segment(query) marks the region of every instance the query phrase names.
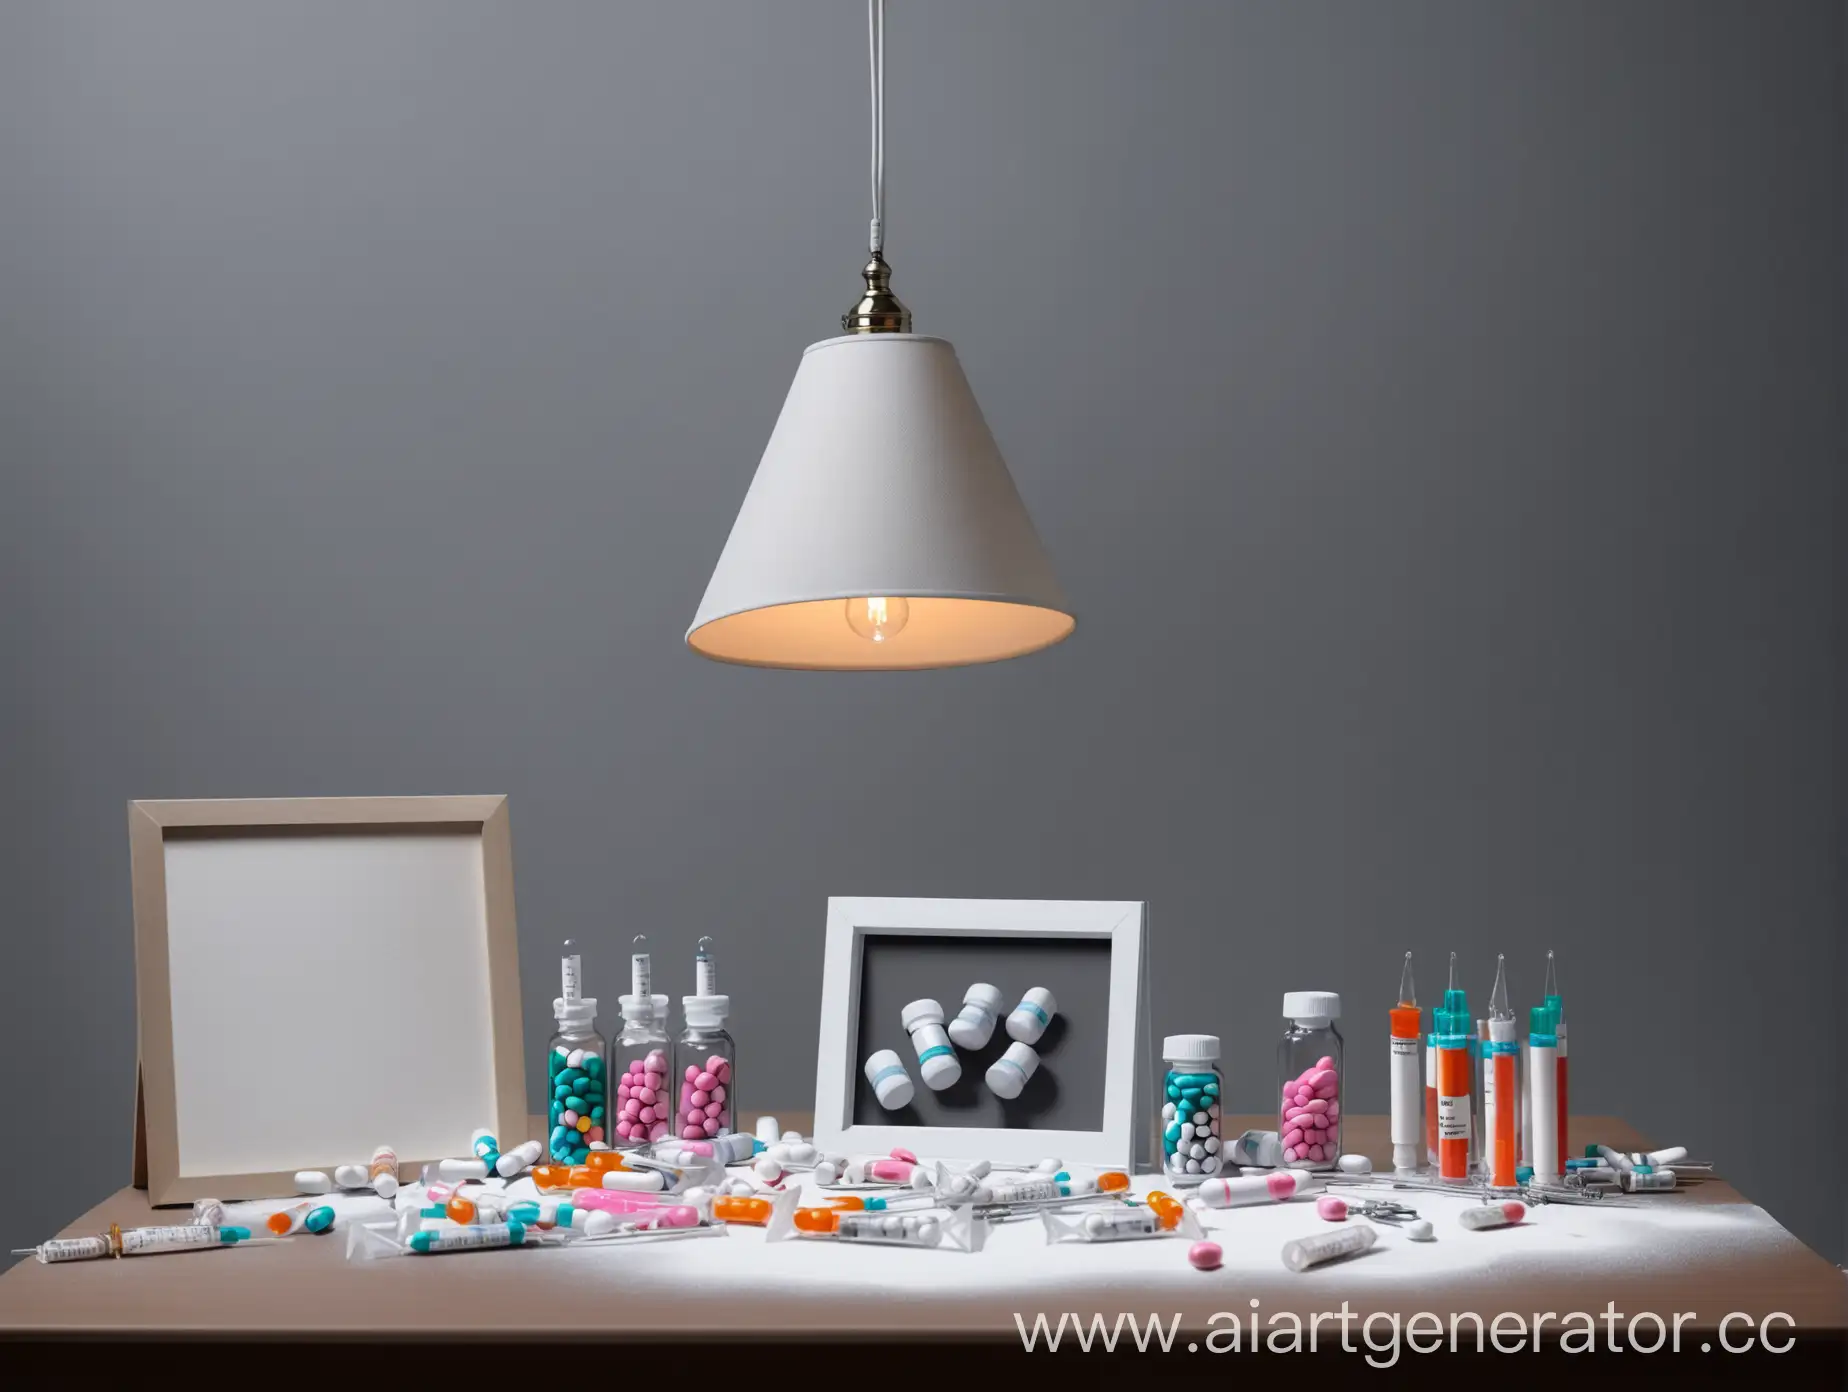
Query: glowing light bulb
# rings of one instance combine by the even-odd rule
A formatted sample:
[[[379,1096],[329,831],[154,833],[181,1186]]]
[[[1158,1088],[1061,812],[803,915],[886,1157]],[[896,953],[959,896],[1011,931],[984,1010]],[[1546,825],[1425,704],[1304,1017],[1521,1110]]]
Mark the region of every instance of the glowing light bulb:
[[[847,623],[855,633],[875,643],[887,641],[903,630],[909,618],[909,604],[903,597],[860,597],[847,600],[845,605]]]

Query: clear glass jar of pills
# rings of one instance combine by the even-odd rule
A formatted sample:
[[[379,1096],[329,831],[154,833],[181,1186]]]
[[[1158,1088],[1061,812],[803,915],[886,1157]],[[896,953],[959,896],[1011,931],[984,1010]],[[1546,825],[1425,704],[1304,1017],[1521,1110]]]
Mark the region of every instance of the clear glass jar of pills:
[[[670,997],[664,993],[645,996],[622,995],[623,1027],[611,1053],[610,1072],[616,1087],[608,1138],[614,1149],[630,1149],[669,1137],[674,1109],[670,1059],[671,1047],[666,1030]]]
[[[1340,1016],[1340,996],[1332,992],[1309,991],[1285,993],[1283,1007],[1286,1028],[1278,1050],[1280,1089],[1279,1131],[1286,1167],[1332,1170],[1340,1154],[1340,1105],[1344,1043],[1333,1022]]]
[[[1222,1147],[1220,1040],[1216,1035],[1184,1034],[1165,1037],[1162,1051],[1168,1065],[1163,1082],[1162,1133],[1163,1167],[1170,1181],[1179,1185],[1197,1183],[1220,1171],[1225,1162]]]
[[[582,1164],[591,1143],[605,1141],[607,1134],[608,1051],[606,1042],[594,1027],[596,1004],[594,997],[565,1002],[561,997],[554,1005],[558,1026],[547,1052],[548,1082],[552,1093],[548,1106],[547,1154],[553,1163]]]
[[[729,1008],[728,995],[692,995],[681,998],[685,1027],[675,1047],[673,1073],[668,1082],[676,1095],[669,1121],[671,1134],[685,1140],[705,1139],[733,1131],[736,1114],[734,1092],[735,1043],[724,1027]]]

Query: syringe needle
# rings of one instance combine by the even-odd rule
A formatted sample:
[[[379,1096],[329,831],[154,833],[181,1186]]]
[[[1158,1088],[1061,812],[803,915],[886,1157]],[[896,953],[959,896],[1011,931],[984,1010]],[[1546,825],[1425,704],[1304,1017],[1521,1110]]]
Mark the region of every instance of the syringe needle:
[[[1399,1005],[1407,1007],[1416,1006],[1416,1000],[1411,951],[1406,951],[1399,991]]]

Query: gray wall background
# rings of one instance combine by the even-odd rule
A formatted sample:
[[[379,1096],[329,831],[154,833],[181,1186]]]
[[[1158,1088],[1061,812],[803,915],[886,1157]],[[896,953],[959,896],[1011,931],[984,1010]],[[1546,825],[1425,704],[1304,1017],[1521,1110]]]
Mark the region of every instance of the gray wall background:
[[[618,994],[628,938],[647,931],[667,990],[689,990],[695,937],[716,935],[758,1109],[810,1103],[825,896],[830,893],[1150,899],[1155,1030],[1224,1034],[1233,1108],[1269,1105],[1281,991],[1332,987],[1348,999],[1350,1108],[1384,1109],[1386,1012],[1408,947],[1432,996],[1453,948],[1480,1003],[1503,951],[1524,1006],[1554,946],[1569,994],[1575,1101],[1711,1157],[1804,1238],[1839,1260],[1844,1232],[1810,1162],[1843,1152],[1838,691],[1833,630],[1844,367],[1843,11],[1833,3],[903,3],[889,20],[890,257],[920,330],[953,338],[1082,618],[1064,648],[993,669],[846,678],[728,669],[690,657],[680,642],[805,343],[828,335],[855,292],[865,224],[864,12],[858,3],[12,2],[0,14],[0,874],[9,898],[0,1004],[5,1247],[34,1241],[127,1178],[134,1011],[123,801],[139,797],[507,791],[513,798],[524,988],[535,1085],[562,937],[582,941],[597,993]]]

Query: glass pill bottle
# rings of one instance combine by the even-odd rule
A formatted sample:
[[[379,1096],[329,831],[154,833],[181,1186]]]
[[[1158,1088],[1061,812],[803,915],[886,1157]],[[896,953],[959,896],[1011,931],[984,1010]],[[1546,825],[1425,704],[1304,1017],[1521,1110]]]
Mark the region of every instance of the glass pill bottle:
[[[1333,1022],[1340,1016],[1341,1002],[1338,993],[1319,991],[1287,992],[1282,1001],[1286,1027],[1278,1050],[1280,1090],[1279,1133],[1286,1167],[1313,1169],[1333,1169],[1340,1154],[1341,1083],[1344,1065],[1344,1043]]]
[[[547,1076],[551,1094],[548,1104],[547,1156],[555,1164],[582,1164],[592,1143],[606,1139],[608,1054],[606,1040],[595,1030],[596,999],[581,996],[581,961],[572,943],[567,941],[562,965],[563,994],[553,1002],[557,1029],[547,1050]]]
[[[668,1082],[675,1095],[670,1118],[671,1134],[685,1140],[705,1139],[733,1132],[735,1115],[734,1080],[735,1043],[724,1027],[729,1011],[729,997],[716,992],[716,957],[710,937],[702,937],[698,942],[695,968],[696,994],[682,997],[684,1029],[675,1049],[673,1072]]]
[[[630,1149],[669,1137],[674,1106],[670,1062],[672,1049],[667,1033],[669,995],[662,993],[641,995],[627,994],[620,998],[624,1025],[611,1050],[610,1073],[616,1089],[608,1136],[609,1144],[618,1149]]]
[[[1224,1162],[1222,1147],[1220,1040],[1216,1035],[1184,1034],[1165,1037],[1162,1051],[1168,1066],[1163,1080],[1162,1133],[1163,1167],[1171,1181],[1178,1184],[1196,1183],[1220,1171]]]

